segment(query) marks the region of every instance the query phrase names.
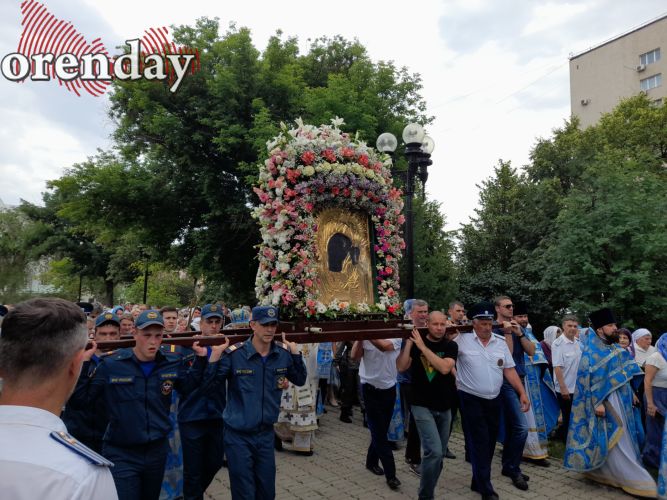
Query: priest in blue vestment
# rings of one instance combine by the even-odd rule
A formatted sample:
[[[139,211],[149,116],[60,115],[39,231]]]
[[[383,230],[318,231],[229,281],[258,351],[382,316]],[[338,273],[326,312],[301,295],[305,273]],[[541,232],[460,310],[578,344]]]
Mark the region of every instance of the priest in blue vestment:
[[[655,499],[657,492],[655,481],[642,465],[640,455],[644,434],[639,411],[635,406],[638,402],[631,388],[632,379],[642,375],[642,371],[627,351],[623,350],[615,343],[618,337],[616,321],[611,310],[601,309],[590,314],[592,326],[582,338],[582,355],[580,361],[564,460],[566,469],[583,472],[590,478],[601,483],[621,488],[629,494]]]

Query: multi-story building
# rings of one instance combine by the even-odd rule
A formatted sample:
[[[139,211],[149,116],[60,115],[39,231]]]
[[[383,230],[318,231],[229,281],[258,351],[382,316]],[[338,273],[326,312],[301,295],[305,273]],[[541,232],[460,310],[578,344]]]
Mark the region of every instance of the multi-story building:
[[[622,99],[644,92],[657,104],[661,104],[667,97],[667,15],[664,15],[605,42],[570,57],[570,79],[571,113],[579,117],[582,128],[595,124],[603,113],[612,111]]]

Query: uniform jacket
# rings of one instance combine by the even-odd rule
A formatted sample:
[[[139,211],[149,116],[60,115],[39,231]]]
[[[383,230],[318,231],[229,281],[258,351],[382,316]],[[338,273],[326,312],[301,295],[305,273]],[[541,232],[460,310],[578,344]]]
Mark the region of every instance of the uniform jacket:
[[[156,364],[150,375],[145,376],[140,364],[131,349],[122,349],[106,358],[100,364],[92,377],[81,377],[68,404],[77,409],[90,404],[102,397],[108,410],[109,421],[103,440],[117,446],[126,446],[143,444],[167,437],[172,428],[170,417],[173,390],[186,395],[191,393],[201,381],[206,365],[206,359],[198,357],[191,366],[183,361],[182,355],[158,350],[155,360]]]
[[[285,345],[279,342],[273,342],[265,363],[249,340],[228,347],[219,362],[209,363],[204,378],[204,390],[210,391],[227,382],[227,404],[223,414],[225,426],[240,432],[257,432],[270,429],[278,419],[282,390],[287,387],[287,380],[301,387],[306,381],[307,375],[306,368],[300,353],[293,355]]]
[[[226,401],[226,385],[224,384],[218,384],[211,390],[205,393],[201,387],[197,387],[189,394],[180,396],[178,407],[178,422],[181,423],[215,419],[222,420],[224,410]],[[184,348],[182,351],[184,363],[189,367],[193,365],[197,357],[191,349]]]
[[[88,405],[77,409],[67,405],[63,413],[62,418],[70,434],[98,453],[101,453],[102,442],[108,423],[108,419],[105,401],[100,398]],[[93,377],[99,365],[105,357],[114,353],[107,353],[100,357],[95,356],[93,359],[84,363],[82,367],[80,380]]]

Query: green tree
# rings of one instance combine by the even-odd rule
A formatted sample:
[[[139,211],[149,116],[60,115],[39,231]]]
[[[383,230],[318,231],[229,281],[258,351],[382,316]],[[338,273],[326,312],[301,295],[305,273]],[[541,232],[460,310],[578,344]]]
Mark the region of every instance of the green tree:
[[[77,229],[110,252],[105,276],[119,280],[118,265],[112,265],[121,247],[128,250],[140,243],[151,252],[151,262],[163,262],[173,268],[184,269],[227,291],[237,301],[254,302],[255,246],[259,241],[259,230],[249,213],[257,201],[250,187],[257,174],[257,164],[266,154],[266,142],[276,134],[279,123],[302,116],[306,122],[321,123],[338,114],[345,117],[350,131],[358,130],[372,142],[383,130],[398,132],[407,121],[427,123],[432,119],[424,114],[420,77],[388,63],[371,61],[362,45],[339,37],[317,39],[305,55],[299,54],[296,37],[284,39],[278,31],[262,53],[253,46],[249,30],[232,25],[220,36],[216,20],[200,19],[194,27],[182,26],[174,29],[174,41],[200,49],[201,70],[187,78],[176,93],[171,93],[164,82],[139,81],[115,82],[110,112],[118,127],[115,132],[116,152],[103,153],[73,168],[53,185],[55,196],[64,198],[58,213],[77,222]],[[130,256],[126,250],[120,262],[125,265]]]
[[[417,197],[414,204],[414,210],[415,232],[414,237],[415,259],[415,297],[425,300],[429,303],[431,309],[447,309],[449,302],[457,298],[457,278],[453,260],[455,249],[453,241],[453,235],[445,230],[445,218],[440,210],[440,206],[438,202]]]
[[[29,228],[30,221],[16,209],[0,210],[0,303],[10,303],[15,302],[23,298],[23,292],[26,286],[29,272],[28,267],[32,260],[25,241],[25,236]]]

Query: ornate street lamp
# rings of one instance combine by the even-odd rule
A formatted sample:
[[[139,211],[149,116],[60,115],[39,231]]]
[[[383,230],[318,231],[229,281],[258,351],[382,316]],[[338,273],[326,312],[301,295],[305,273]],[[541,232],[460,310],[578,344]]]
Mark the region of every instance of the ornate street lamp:
[[[407,298],[414,298],[414,221],[413,212],[414,182],[416,175],[421,179],[423,190],[428,177],[428,166],[432,165],[430,157],[435,145],[433,139],[426,135],[422,126],[412,122],[404,128],[402,136],[405,147],[405,152],[408,162],[408,169],[405,180],[405,218],[404,233],[406,245],[405,254],[406,262],[406,287]],[[388,154],[392,157],[398,145],[396,138],[390,133],[383,133],[378,138],[376,144],[378,150]]]

